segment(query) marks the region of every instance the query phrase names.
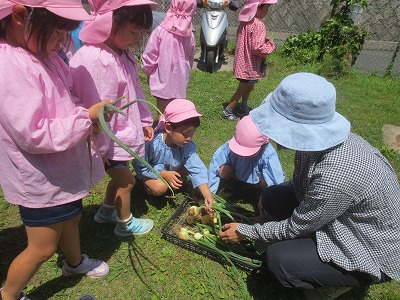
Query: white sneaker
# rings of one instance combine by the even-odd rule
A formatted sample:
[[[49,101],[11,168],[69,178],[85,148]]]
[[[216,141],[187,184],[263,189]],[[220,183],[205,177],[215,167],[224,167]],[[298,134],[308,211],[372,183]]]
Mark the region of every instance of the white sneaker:
[[[70,267],[66,261],[63,261],[62,274],[63,276],[68,277],[76,275],[84,275],[89,277],[96,278],[102,277],[108,274],[109,270],[109,266],[104,262],[100,260],[94,259],[90,259],[86,254],[82,254],[82,261],[79,265],[74,268]]]

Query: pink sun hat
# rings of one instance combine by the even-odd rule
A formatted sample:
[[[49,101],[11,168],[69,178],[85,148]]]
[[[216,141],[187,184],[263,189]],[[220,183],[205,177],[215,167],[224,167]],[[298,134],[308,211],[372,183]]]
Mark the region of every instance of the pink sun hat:
[[[167,122],[176,123],[195,117],[199,117],[203,115],[197,112],[195,105],[190,100],[177,98],[171,101],[166,107],[164,111],[164,117],[160,117],[159,122],[157,126],[154,131],[159,131],[164,129]]]
[[[195,13],[196,8],[197,4],[196,0],[172,0],[169,8],[164,19],[160,24],[163,28],[172,33],[176,34],[180,36],[190,36],[192,33],[192,18]]]
[[[273,4],[277,3],[277,0],[247,0],[247,1],[245,5],[240,12],[238,17],[239,21],[247,22],[250,21],[256,16],[257,12],[258,6],[262,4]]]
[[[5,2],[0,2],[0,20],[4,18],[12,13],[12,10],[15,4],[11,2],[7,1],[3,1]]]
[[[79,34],[79,37],[83,42],[95,44],[104,42],[110,35],[112,27],[112,21],[113,11],[121,7],[126,6],[130,6],[149,5],[153,9],[158,7],[158,3],[148,0],[88,0],[89,3],[93,10],[92,13],[92,20],[85,22],[83,27]]]
[[[195,117],[199,117],[203,115],[198,113],[194,104],[190,100],[184,99],[175,99],[169,103],[166,107],[164,113],[166,123],[167,122],[178,123],[185,120]]]
[[[236,154],[242,156],[248,157],[253,155],[259,151],[263,145],[269,142],[269,138],[261,133],[258,129],[253,121],[250,116],[245,116],[237,123],[234,137],[230,140],[229,145],[230,150]]]
[[[34,8],[36,7],[45,8],[51,12],[59,16],[67,19],[81,21],[90,20],[91,18],[83,6],[80,0],[20,0],[9,0],[5,2],[13,3],[13,5],[18,4]]]

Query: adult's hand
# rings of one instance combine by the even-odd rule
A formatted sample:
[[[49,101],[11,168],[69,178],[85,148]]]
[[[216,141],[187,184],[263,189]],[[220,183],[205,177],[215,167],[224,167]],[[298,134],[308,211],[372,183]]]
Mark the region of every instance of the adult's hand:
[[[245,236],[241,234],[236,230],[240,223],[230,223],[223,225],[222,230],[221,232],[220,230],[220,235],[223,241],[227,243],[237,243],[244,239],[246,237]]]

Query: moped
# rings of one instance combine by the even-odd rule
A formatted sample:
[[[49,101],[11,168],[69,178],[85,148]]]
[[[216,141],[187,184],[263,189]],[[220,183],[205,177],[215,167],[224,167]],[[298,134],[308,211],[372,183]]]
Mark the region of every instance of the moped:
[[[197,0],[197,6],[200,8],[205,7],[206,9],[202,16],[200,33],[201,53],[201,61],[205,63],[207,72],[211,73],[215,72],[215,67],[221,59],[224,59],[224,52],[226,49],[228,42],[228,18],[225,9],[228,7],[231,11],[236,11],[239,7],[238,3],[233,0]]]

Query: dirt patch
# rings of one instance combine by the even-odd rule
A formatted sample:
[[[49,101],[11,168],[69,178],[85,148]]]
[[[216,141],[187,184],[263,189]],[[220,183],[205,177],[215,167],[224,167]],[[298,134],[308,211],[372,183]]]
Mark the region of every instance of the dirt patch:
[[[382,129],[383,134],[384,138],[384,143],[390,148],[400,153],[400,126],[396,125],[389,124],[385,124]]]

